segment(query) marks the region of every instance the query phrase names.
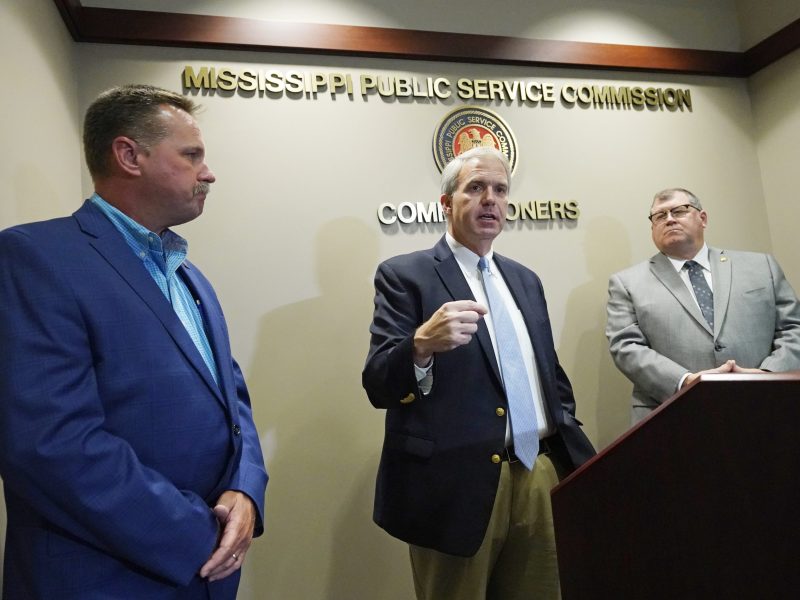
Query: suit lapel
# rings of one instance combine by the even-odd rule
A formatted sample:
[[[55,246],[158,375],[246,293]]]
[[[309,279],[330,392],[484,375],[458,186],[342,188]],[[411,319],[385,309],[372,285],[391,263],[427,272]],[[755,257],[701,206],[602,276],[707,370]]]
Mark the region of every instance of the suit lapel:
[[[664,254],[659,253],[651,258],[650,263],[650,268],[655,277],[663,284],[683,307],[692,317],[712,335],[713,333],[688,289],[686,285],[679,275],[670,261]]]
[[[454,300],[468,299],[475,300],[474,296],[455,257],[443,236],[433,250],[437,261],[436,270],[447,291]],[[502,382],[489,332],[484,319],[479,319],[478,328],[475,335],[484,354],[489,363],[498,382]]]
[[[720,332],[725,320],[725,318],[730,298],[732,279],[732,264],[728,256],[725,255],[724,250],[718,250],[713,248],[709,248],[709,258],[712,277],[714,300],[714,319],[716,332]]]
[[[198,303],[207,335],[215,358],[219,380],[219,387],[224,391],[223,396],[227,399],[236,398],[234,387],[233,374],[231,369],[232,361],[227,333],[219,304],[214,294],[197,270],[186,260],[179,270],[187,285]]]
[[[221,393],[201,356],[174,310],[142,264],[114,226],[95,206],[87,200],[82,207],[73,214],[84,233],[90,238],[89,243],[110,265],[152,311],[161,322],[176,344],[218,399],[222,401]]]

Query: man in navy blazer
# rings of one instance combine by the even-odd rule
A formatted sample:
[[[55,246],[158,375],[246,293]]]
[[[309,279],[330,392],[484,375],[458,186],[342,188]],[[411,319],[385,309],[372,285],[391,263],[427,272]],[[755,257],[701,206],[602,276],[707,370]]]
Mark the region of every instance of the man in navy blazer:
[[[374,521],[392,535],[409,543],[417,598],[441,600],[558,598],[559,589],[549,492],[559,478],[595,454],[578,421],[571,386],[557,359],[541,281],[530,269],[492,252],[492,243],[504,226],[510,180],[509,161],[495,149],[481,148],[460,154],[443,170],[441,203],[448,222],[448,233],[432,249],[395,257],[380,264],[375,279],[375,310],[371,330],[371,344],[362,380],[372,405],[386,410],[385,437],[377,481]],[[538,421],[539,453],[530,471],[515,457],[513,432],[517,426],[510,412],[498,358],[497,337],[478,269],[479,258],[487,259],[492,276],[505,291],[504,304],[510,313],[525,363]]]
[[[3,596],[4,600],[179,599],[235,599],[242,562],[252,539],[262,531],[264,495],[267,479],[246,385],[231,352],[224,317],[212,287],[198,269],[185,260],[186,242],[168,228],[199,217],[214,175],[205,163],[204,146],[189,98],[150,86],[126,86],[106,91],[88,109],[84,126],[84,150],[97,193],[70,217],[14,227],[0,233],[0,461],[8,517],[4,564]]]

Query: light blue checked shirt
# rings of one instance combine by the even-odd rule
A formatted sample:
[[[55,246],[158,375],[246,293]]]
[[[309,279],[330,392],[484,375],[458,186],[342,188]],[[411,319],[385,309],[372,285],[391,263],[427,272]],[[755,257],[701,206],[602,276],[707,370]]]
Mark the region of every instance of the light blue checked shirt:
[[[218,383],[218,373],[212,350],[206,334],[199,309],[186,284],[176,273],[188,254],[188,241],[168,229],[161,237],[147,229],[102,199],[98,194],[94,194],[90,201],[107,216],[145,267],[177,314],[209,369],[214,380]]]

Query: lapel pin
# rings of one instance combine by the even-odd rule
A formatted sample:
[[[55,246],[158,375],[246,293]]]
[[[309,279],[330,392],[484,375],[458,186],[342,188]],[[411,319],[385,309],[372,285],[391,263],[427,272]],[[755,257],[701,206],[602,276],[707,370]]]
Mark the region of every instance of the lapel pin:
[[[728,260],[726,256],[722,256],[720,259],[721,262],[726,262]]]

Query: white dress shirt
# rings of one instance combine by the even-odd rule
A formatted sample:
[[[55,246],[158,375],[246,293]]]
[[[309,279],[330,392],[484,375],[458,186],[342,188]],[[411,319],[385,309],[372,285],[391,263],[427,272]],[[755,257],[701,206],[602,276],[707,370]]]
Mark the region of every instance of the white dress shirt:
[[[709,250],[705,242],[702,247],[694,258],[685,260],[677,259],[667,256],[683,281],[699,309],[699,304],[689,277],[688,271],[683,268],[686,262],[693,260],[702,267],[702,272],[711,290],[713,291],[713,281],[710,266]]]
[[[490,272],[488,276],[494,277],[496,286],[504,301],[509,315],[511,316],[528,375],[539,429],[539,438],[545,438],[552,434],[554,430],[550,424],[544,406],[544,396],[531,342],[523,316],[493,260],[493,249],[486,254]],[[477,302],[488,308],[489,305],[478,268],[479,256],[455,240],[448,232],[446,240]],[[432,362],[425,368],[415,367],[416,376],[423,394],[429,393],[433,384]],[[499,358],[491,314],[487,313],[484,317],[492,342],[496,360],[499,366]],[[510,445],[512,441],[510,425],[507,419],[506,434],[506,445]]]
[[[702,272],[713,294],[713,280],[710,267],[709,251],[705,242],[696,255],[691,259],[681,260],[683,259],[677,259],[667,256],[673,266],[676,270],[689,291],[696,304],[700,308],[687,270],[683,268],[686,262],[693,260],[702,267]],[[687,372],[680,379],[677,386],[676,391],[681,389],[686,379],[691,373]]]

